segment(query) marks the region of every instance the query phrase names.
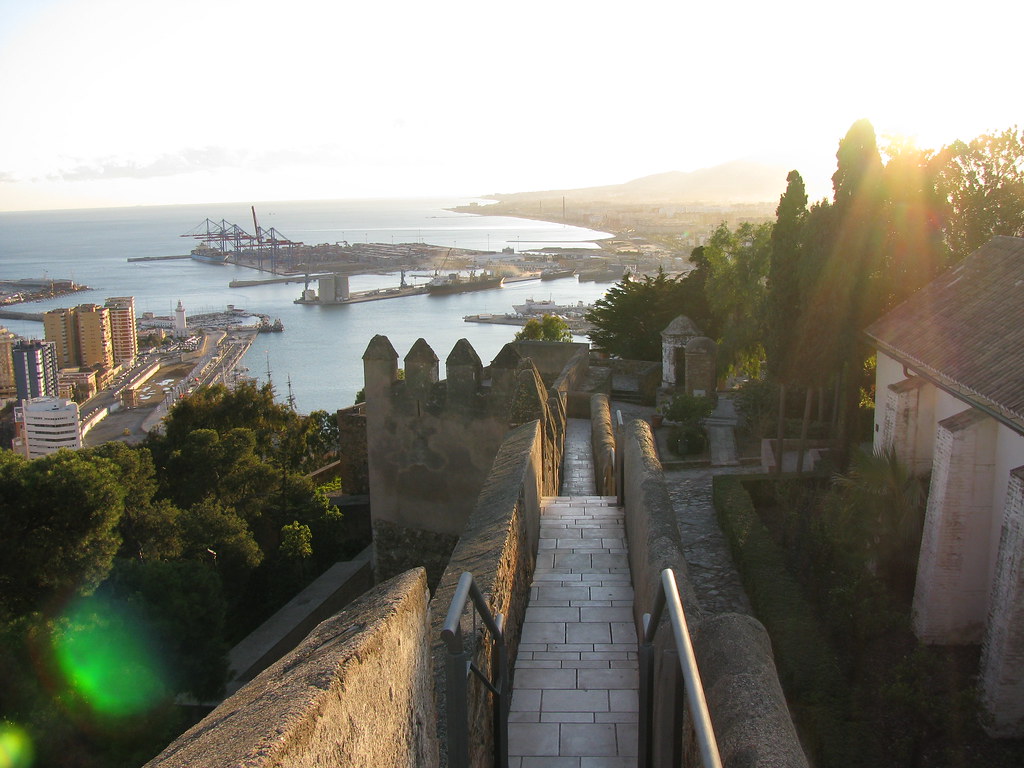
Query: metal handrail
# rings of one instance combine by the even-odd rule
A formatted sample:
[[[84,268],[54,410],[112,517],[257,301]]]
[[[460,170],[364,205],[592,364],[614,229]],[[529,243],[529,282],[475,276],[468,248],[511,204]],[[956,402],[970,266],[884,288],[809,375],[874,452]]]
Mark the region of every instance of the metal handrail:
[[[498,768],[508,768],[508,718],[511,694],[509,682],[508,651],[503,630],[504,617],[501,613],[494,616],[469,571],[461,574],[440,634],[447,647],[446,668],[446,694],[448,765],[452,768],[469,768],[468,697],[468,679],[470,672],[475,673],[493,697],[494,765]],[[469,599],[492,637],[492,679],[488,679],[472,661],[473,649],[464,646],[461,618]]]
[[[668,608],[687,700],[702,762],[703,768],[721,768],[722,764],[695,657],[684,612],[676,585],[674,571],[663,569],[652,612],[643,616],[643,637],[639,651],[640,688],[639,766],[646,768],[653,766],[653,697],[654,653],[653,642],[658,630],[664,610]]]

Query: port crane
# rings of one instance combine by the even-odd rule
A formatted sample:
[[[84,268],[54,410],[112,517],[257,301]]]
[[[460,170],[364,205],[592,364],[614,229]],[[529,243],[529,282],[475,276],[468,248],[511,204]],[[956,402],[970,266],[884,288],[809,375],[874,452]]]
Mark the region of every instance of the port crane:
[[[283,248],[289,253],[304,243],[290,240],[275,228],[265,229],[259,225],[254,206],[250,206],[256,235],[250,234],[239,226],[223,219],[218,222],[208,218],[180,237],[188,237],[199,241],[200,246],[216,250],[222,255],[225,261],[236,260],[243,254],[253,254],[257,259],[258,267],[261,271],[264,266],[264,258],[269,256],[271,273],[276,273]]]

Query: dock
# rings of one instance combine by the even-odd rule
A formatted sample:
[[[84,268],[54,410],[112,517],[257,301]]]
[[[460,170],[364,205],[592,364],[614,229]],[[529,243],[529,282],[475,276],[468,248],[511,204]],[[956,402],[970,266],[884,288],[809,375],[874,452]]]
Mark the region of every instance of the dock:
[[[149,256],[135,257],[128,257],[126,262],[145,262],[152,261],[175,260],[180,260],[191,259],[190,255],[186,254],[184,255]]]
[[[24,320],[42,322],[43,320],[43,313],[33,313],[2,309],[0,312],[0,319]]]
[[[392,299],[424,294],[428,292],[426,286],[408,286],[403,288],[378,289],[351,293],[347,300],[332,301],[324,302],[317,300],[297,299],[292,303],[317,306],[333,306],[354,304],[387,299]]]

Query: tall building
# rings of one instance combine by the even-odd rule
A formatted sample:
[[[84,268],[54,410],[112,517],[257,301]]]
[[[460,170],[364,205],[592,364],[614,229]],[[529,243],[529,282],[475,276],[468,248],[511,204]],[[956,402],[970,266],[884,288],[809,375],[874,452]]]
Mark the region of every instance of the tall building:
[[[36,340],[19,340],[13,344],[12,357],[17,399],[22,400],[43,397],[56,397],[58,393],[58,372],[56,346],[53,342]]]
[[[69,399],[51,397],[43,397],[26,400],[15,408],[15,426],[16,436],[12,444],[13,449],[27,458],[32,459],[51,454],[62,448],[78,449],[82,446],[80,421],[78,405]]]
[[[130,366],[138,355],[138,343],[134,297],[115,297],[107,298],[105,306],[109,311],[114,363],[118,365],[126,364]]]
[[[59,368],[75,367],[80,365],[80,355],[75,310],[68,308],[57,308],[44,313],[43,318],[45,339],[54,343],[56,347],[57,364]]]
[[[0,401],[14,398],[16,394],[16,388],[13,358],[13,348],[18,337],[4,327],[0,327]]]
[[[80,360],[81,367],[97,367],[103,369],[113,369],[114,362],[110,315],[110,310],[97,304],[82,304],[73,310],[77,326]]]

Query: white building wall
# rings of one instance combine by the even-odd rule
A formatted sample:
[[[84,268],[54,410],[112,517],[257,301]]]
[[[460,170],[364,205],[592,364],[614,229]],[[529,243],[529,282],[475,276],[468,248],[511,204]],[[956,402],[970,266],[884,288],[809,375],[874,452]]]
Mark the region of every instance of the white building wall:
[[[979,678],[980,698],[985,713],[984,726],[992,736],[1018,738],[1024,735],[1024,467],[1019,467],[1010,472],[1002,525],[1001,542],[991,596],[991,607],[988,618],[986,636],[983,644]]]
[[[986,619],[991,582],[992,528],[1000,526],[1000,518],[992,506],[994,480],[996,421],[975,409],[968,409],[940,422],[936,442],[934,462],[919,560],[912,615],[915,633],[923,642],[939,644],[966,644],[981,642]]]
[[[76,402],[62,398],[45,397],[26,400],[23,405],[17,408],[15,413],[20,439],[15,441],[15,448],[29,459],[33,459],[53,453],[62,448],[76,449],[82,447],[82,443],[79,408]]]

